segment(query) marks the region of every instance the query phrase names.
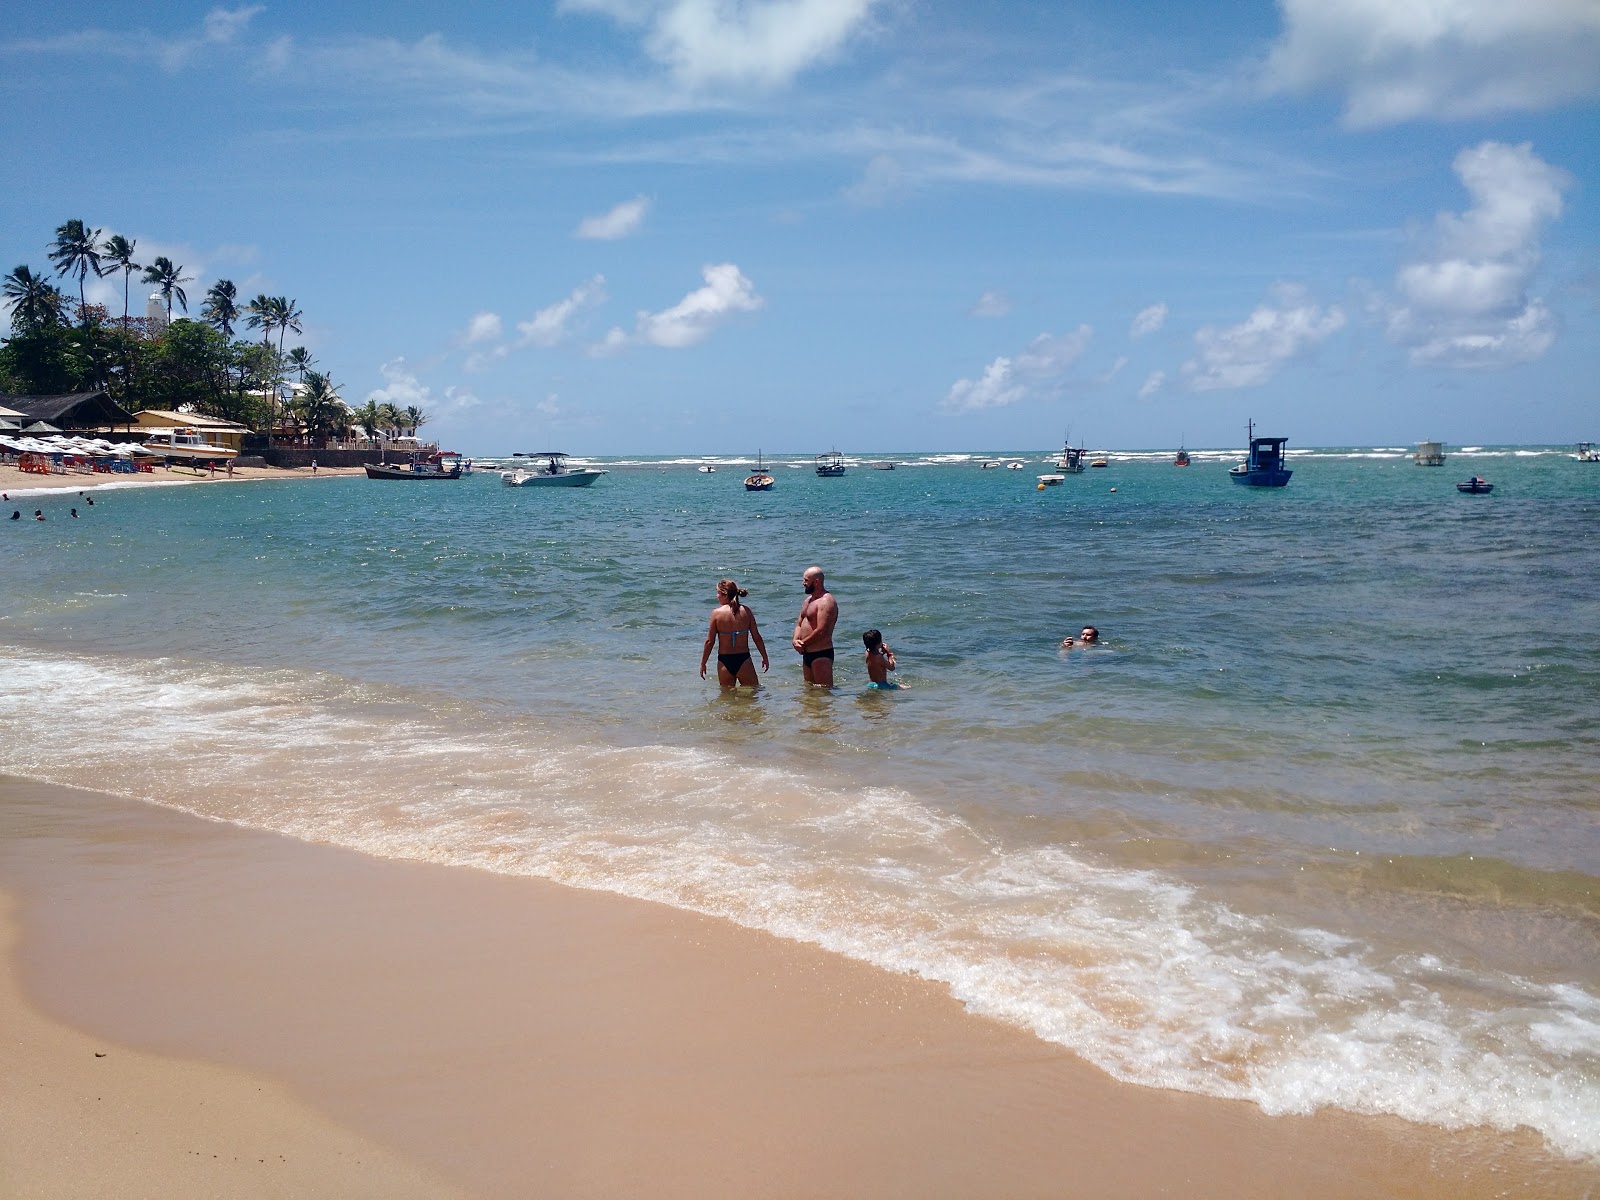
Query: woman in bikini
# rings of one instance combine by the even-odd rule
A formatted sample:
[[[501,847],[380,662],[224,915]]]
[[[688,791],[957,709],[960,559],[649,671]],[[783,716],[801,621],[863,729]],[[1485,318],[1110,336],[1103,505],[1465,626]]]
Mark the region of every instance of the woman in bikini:
[[[760,655],[763,672],[769,668],[768,654],[752,611],[740,601],[748,593],[730,579],[722,579],[716,587],[720,605],[711,613],[708,633],[703,648],[699,674],[705,679],[713,646],[717,649],[719,683],[725,689],[732,689],[737,683],[752,687],[760,685],[749,651],[749,645],[752,640]]]

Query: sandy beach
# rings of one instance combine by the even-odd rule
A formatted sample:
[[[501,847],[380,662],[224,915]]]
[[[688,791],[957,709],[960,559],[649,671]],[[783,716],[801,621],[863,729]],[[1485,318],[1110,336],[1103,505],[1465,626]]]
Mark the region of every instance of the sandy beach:
[[[86,791],[0,778],[0,886],[8,896],[5,969],[0,974],[0,1191],[29,1196],[375,1195],[566,1196],[1577,1196],[1600,1184],[1600,1169],[1550,1157],[1533,1135],[1454,1132],[1341,1113],[1272,1118],[1250,1105],[1120,1084],[1027,1033],[969,1015],[940,986],[663,906],[462,868],[380,860]]]
[[[55,492],[204,483],[232,483],[273,479],[310,478],[314,475],[309,468],[236,467],[231,478],[221,469],[213,476],[210,472],[181,467],[170,468],[158,467],[153,472],[130,475],[76,473],[41,475],[25,473],[15,464],[0,464],[0,491],[9,496],[23,498],[34,495],[48,495]],[[318,468],[316,478],[364,474],[363,468]]]

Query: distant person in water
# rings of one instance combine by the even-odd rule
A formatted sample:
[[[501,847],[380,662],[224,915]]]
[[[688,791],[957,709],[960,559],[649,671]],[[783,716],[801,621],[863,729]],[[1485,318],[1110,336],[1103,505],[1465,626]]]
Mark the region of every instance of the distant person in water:
[[[70,516],[74,519],[78,519],[79,515],[76,507],[70,508]]]
[[[1076,643],[1080,645],[1096,645],[1100,643],[1100,637],[1098,629],[1093,626],[1085,626],[1081,631]],[[1062,648],[1071,649],[1075,644],[1074,638],[1069,636],[1062,641]]]
[[[19,520],[21,515],[19,510],[14,510],[11,516],[10,520]]]
[[[883,640],[880,630],[872,629],[864,632],[865,659],[869,680],[868,687],[881,690],[899,690],[900,685],[888,678],[888,673],[896,671],[897,665],[893,650]]]
[[[34,520],[41,521],[47,520],[41,510],[36,509],[34,515]]]
[[[792,643],[793,647],[802,657],[803,675],[806,682],[828,687],[833,686],[833,668],[834,650],[832,636],[838,617],[838,603],[827,590],[822,569],[815,565],[807,568],[802,577],[802,585],[806,595],[796,622]]]
[[[758,688],[759,680],[750,656],[749,647],[752,640],[760,655],[763,672],[769,668],[769,657],[752,610],[741,602],[748,592],[731,579],[722,579],[717,584],[718,607],[711,613],[708,633],[703,646],[699,675],[706,678],[708,662],[714,645],[717,651],[719,684],[729,690],[739,684]]]

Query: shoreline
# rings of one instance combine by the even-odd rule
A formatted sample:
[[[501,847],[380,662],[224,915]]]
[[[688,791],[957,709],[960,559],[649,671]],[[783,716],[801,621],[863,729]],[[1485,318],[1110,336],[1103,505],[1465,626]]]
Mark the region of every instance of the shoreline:
[[[424,1171],[472,1194],[983,1196],[1461,1196],[1578,1194],[1600,1183],[1600,1167],[1553,1158],[1534,1135],[1444,1130],[1334,1111],[1274,1119],[1248,1104],[1121,1084],[1030,1034],[967,1013],[942,986],[666,906],[524,878],[424,863],[382,860],[82,790],[0,776],[0,886],[16,896],[20,939],[11,956],[31,1006],[92,1036],[165,1057],[150,1068],[160,1077],[187,1059],[277,1083],[341,1129],[399,1151]],[[55,1127],[15,1153],[33,1164],[82,1132]],[[177,1172],[152,1194],[190,1195]],[[118,1112],[134,1120],[147,1102],[133,1092]],[[95,1120],[89,1143],[116,1126]],[[17,1080],[6,1062],[0,1094]]]
[[[315,474],[308,468],[236,467],[232,478],[221,472],[214,477],[205,472],[194,473],[158,468],[156,472],[133,475],[110,475],[77,473],[42,476],[23,473],[15,464],[0,464],[0,493],[10,497],[47,497],[60,492],[81,492],[226,483],[234,483],[281,479],[364,476],[364,469],[359,467],[319,468]]]

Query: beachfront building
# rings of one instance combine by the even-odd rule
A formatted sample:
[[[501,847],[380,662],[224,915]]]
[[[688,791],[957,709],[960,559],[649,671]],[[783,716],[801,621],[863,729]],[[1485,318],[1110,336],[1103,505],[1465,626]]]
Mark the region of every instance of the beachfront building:
[[[20,432],[25,424],[29,423],[30,419],[22,412],[0,405],[0,434]]]
[[[135,418],[109,397],[103,389],[87,392],[57,395],[0,395],[0,407],[20,414],[18,418],[24,431],[31,431],[31,427],[42,422],[56,430],[71,433],[91,433],[131,425]]]
[[[209,443],[238,452],[242,450],[244,437],[250,431],[246,425],[228,419],[191,412],[180,412],[164,410],[142,410],[132,416],[136,426],[140,430],[175,428],[193,430],[201,435]]]

